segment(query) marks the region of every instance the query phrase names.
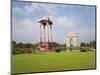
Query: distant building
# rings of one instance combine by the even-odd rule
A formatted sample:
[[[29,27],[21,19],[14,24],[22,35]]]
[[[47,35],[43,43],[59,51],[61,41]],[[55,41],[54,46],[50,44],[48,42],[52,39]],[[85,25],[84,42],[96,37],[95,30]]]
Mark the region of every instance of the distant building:
[[[77,47],[77,39],[78,37],[76,33],[74,32],[70,32],[67,34],[66,41],[66,46],[69,47]]]

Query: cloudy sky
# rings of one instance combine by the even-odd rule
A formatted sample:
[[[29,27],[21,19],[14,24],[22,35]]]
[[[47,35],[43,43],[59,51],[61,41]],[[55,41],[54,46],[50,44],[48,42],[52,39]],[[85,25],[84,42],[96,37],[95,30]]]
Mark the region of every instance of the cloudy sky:
[[[53,22],[53,41],[61,43],[65,43],[67,34],[69,32],[76,32],[78,35],[78,42],[88,42],[94,40],[95,40],[95,6],[84,6],[76,5],[58,4],[53,4],[47,3],[49,4],[41,3],[24,2],[19,2],[13,1],[12,4],[12,40],[16,41],[17,42],[26,42],[35,43],[39,41],[39,26],[38,22],[42,16],[49,16],[50,18]]]

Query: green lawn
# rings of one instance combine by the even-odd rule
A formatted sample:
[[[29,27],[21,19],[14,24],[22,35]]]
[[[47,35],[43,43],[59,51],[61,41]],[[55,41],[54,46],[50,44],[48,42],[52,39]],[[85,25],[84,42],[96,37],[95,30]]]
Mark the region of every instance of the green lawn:
[[[95,68],[95,52],[62,52],[58,53],[52,52],[45,52],[47,53],[43,53],[33,54],[35,53],[30,54],[26,54],[12,55],[12,73],[19,73],[34,72],[39,72],[52,71],[67,70],[83,69],[91,69]]]

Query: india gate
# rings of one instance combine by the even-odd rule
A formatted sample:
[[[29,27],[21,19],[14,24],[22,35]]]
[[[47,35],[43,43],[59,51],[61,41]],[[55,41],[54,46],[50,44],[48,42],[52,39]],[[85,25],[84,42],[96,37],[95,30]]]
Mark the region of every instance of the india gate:
[[[74,32],[70,32],[67,34],[66,41],[66,47],[70,47],[69,48],[73,47],[77,47],[77,39],[78,37],[76,33]]]
[[[42,51],[48,51],[53,50],[52,37],[52,27],[53,23],[52,22],[48,16],[43,16],[39,22],[40,26],[40,41],[38,45],[39,50]]]

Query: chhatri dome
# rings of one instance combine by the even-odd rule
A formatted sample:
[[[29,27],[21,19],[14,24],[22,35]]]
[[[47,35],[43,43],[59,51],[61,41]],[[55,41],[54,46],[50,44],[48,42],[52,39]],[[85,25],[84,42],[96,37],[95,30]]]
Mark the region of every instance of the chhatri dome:
[[[43,16],[39,22],[40,23],[43,25],[44,25],[44,27],[48,24],[49,24],[51,28],[52,26],[50,25],[54,25],[53,24],[49,17],[47,16]]]

